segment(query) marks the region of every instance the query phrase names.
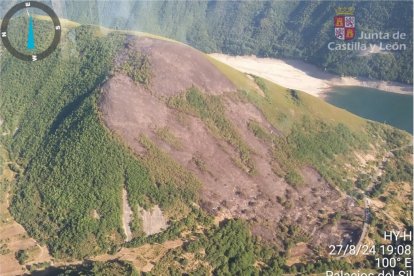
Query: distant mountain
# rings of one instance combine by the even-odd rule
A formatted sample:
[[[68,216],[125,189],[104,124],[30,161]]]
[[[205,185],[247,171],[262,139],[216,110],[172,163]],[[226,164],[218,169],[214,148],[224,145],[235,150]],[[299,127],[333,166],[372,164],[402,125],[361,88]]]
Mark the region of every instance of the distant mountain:
[[[340,75],[361,76],[384,80],[389,80],[412,83],[412,27],[413,15],[412,1],[244,1],[78,1],[52,1],[46,1],[50,3],[61,16],[84,23],[101,25],[119,29],[139,30],[172,38],[189,44],[205,52],[220,52],[236,55],[248,55],[252,54],[265,57],[292,58],[304,60]],[[407,38],[399,43],[406,43],[406,51],[392,51],[387,54],[373,54],[361,56],[358,51],[329,51],[327,45],[331,41],[335,41],[333,19],[336,7],[355,7],[357,36],[362,32],[402,32],[407,34]],[[392,39],[386,40],[374,39],[369,41],[374,44],[396,42]],[[13,2],[0,2],[0,7],[5,11]]]

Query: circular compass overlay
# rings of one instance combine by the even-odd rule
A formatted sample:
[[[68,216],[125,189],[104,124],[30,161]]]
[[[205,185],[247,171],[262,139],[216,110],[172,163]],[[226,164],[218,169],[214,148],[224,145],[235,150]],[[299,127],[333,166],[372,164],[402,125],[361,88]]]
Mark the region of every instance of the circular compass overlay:
[[[27,1],[15,5],[7,12],[2,21],[1,26],[1,37],[3,44],[8,51],[15,57],[25,61],[37,61],[45,58],[55,50],[60,41],[61,33],[61,27],[59,19],[53,10],[48,6],[42,3],[35,1]]]

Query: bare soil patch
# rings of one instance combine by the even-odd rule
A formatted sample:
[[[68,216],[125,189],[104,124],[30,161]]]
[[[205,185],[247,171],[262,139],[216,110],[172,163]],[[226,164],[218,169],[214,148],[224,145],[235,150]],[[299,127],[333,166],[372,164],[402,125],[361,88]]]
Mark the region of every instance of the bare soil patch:
[[[122,217],[122,221],[125,237],[126,235],[125,241],[130,241],[132,238],[132,233],[130,227],[130,221],[131,223],[133,213],[131,208],[128,202],[127,193],[126,189],[124,187],[122,190],[122,208],[123,212]]]
[[[146,235],[150,235],[158,233],[164,230],[168,227],[167,221],[158,205],[155,205],[154,207],[149,210],[145,210],[141,208],[139,208],[140,212],[139,216],[140,215],[142,219],[143,225],[143,231],[144,231]]]
[[[288,255],[286,262],[287,265],[290,266],[297,263],[302,263],[306,260],[307,256],[307,255],[311,254],[311,250],[307,244],[303,242],[297,243],[294,247],[289,250]]]
[[[335,86],[357,86],[374,88],[390,92],[412,95],[414,86],[401,83],[376,80],[365,78],[342,77],[328,73],[313,65],[297,60],[286,59],[260,58],[253,56],[231,56],[223,54],[214,53],[209,55],[212,57],[245,73],[252,74],[259,76],[291,89],[297,89],[318,97],[324,97],[326,92]]]
[[[195,49],[183,44],[177,43],[145,37],[141,37],[137,39],[134,36],[129,42],[128,47],[140,51],[149,58],[151,70],[150,90],[157,96],[173,96],[195,86],[211,94],[218,94],[235,90],[234,85],[216,69],[216,67],[207,60],[202,53]]]

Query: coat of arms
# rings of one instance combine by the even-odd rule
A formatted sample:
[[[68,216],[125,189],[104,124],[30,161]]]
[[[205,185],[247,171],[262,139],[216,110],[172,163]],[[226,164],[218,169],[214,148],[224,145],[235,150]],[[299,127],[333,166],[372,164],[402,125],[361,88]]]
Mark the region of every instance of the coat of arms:
[[[350,40],[354,38],[356,33],[355,28],[355,21],[354,10],[353,6],[348,8],[337,8],[336,11],[336,15],[334,18],[334,24],[335,36],[337,39],[344,40]]]

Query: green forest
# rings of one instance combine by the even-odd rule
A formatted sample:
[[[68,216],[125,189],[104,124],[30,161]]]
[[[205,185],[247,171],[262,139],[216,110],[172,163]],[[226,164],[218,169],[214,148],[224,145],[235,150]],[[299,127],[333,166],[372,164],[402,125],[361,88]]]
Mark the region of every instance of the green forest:
[[[92,276],[97,275],[102,276],[119,275],[132,276],[136,276],[140,275],[133,267],[130,263],[117,260],[114,261],[102,262],[87,261],[78,265],[70,265],[58,267],[49,267],[43,270],[39,270],[34,267],[30,272],[34,272],[34,276],[37,273],[41,275],[74,276],[78,275],[87,276]]]
[[[143,31],[175,39],[189,44],[205,52],[221,52],[233,55],[255,55],[263,57],[288,58],[299,59],[314,64],[327,71],[346,76],[360,76],[377,79],[412,83],[413,68],[411,63],[413,50],[412,37],[413,5],[411,1],[244,1],[123,1],[121,5],[112,1],[72,1],[63,1],[64,17],[82,23],[101,25],[116,29]],[[404,42],[407,46],[407,50],[393,52],[388,55],[378,54],[363,56],[353,51],[329,51],[327,45],[331,41],[335,41],[333,19],[336,7],[355,7],[357,36],[362,31],[367,33],[382,32],[392,33],[397,31],[406,33],[407,37]],[[6,10],[11,4],[5,1],[0,3],[1,10]],[[378,44],[382,40],[376,39],[368,41],[363,39],[358,41]],[[395,42],[391,39],[382,42]]]
[[[96,36],[96,29],[89,27],[80,27],[69,31],[63,43],[67,48],[62,47],[46,60],[35,63],[27,64],[8,55],[1,61],[2,76],[0,105],[1,115],[4,120],[2,128],[14,134],[1,137],[1,142],[9,148],[12,159],[24,169],[19,176],[12,201],[11,211],[17,221],[23,224],[30,235],[47,244],[52,255],[59,258],[81,258],[110,250],[123,242],[123,233],[120,227],[121,190],[123,186],[128,190],[130,204],[148,207],[157,204],[166,210],[178,201],[188,204],[196,198],[197,190],[200,185],[195,178],[185,171],[179,174],[176,166],[173,162],[169,168],[156,149],[149,151],[154,153],[140,160],[134,156],[115,138],[104,128],[99,119],[96,101],[100,91],[99,87],[111,71],[113,56],[124,40],[124,35],[113,34],[106,37]],[[158,162],[165,163],[164,171],[156,170]],[[172,181],[169,171],[177,172],[176,180]],[[22,76],[33,81],[27,83],[20,81]],[[94,219],[91,214],[96,211],[101,219]],[[147,141],[146,145],[152,150],[151,143]]]

